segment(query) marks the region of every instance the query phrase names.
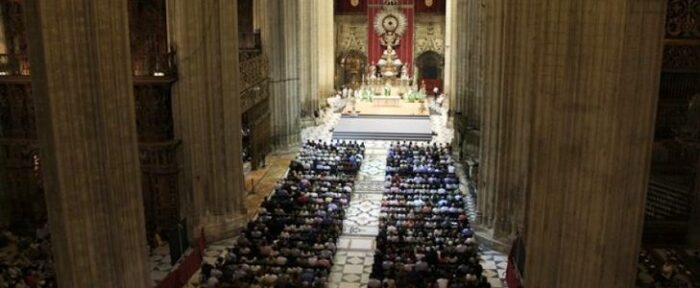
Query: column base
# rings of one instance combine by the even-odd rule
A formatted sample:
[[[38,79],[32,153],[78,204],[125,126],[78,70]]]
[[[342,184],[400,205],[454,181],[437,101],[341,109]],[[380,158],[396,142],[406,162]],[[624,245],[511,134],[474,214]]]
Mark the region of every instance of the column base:
[[[209,243],[231,238],[240,233],[247,223],[247,215],[245,214],[216,216],[208,216],[200,218],[198,223],[191,225],[192,229],[190,232],[191,240],[200,237],[202,229],[204,230],[204,234],[207,241]]]
[[[505,239],[494,237],[493,230],[476,227],[475,232],[475,236],[478,242],[485,245],[490,248],[494,250],[505,254],[509,253],[511,247],[511,243],[510,239]]]
[[[481,139],[481,131],[474,129],[467,129],[461,137],[462,142],[461,143],[461,151],[463,158],[470,159],[474,160],[479,158]]]
[[[462,144],[463,140],[462,138],[463,136],[458,131],[454,131],[454,135],[451,144],[453,148],[453,153],[452,153],[455,160],[455,162],[460,162],[463,160],[462,149],[463,151]]]
[[[301,141],[301,137],[300,132],[292,133],[292,134],[275,136],[273,143],[273,149],[276,151],[285,151],[300,147]],[[281,154],[283,153],[274,152],[273,153]]]

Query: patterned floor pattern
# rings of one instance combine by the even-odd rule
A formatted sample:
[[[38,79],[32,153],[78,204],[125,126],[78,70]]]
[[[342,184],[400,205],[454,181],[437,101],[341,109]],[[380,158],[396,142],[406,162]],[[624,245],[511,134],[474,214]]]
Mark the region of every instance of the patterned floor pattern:
[[[338,241],[338,252],[335,257],[328,288],[353,288],[366,287],[372,267],[375,247],[375,238],[379,232],[378,221],[380,211],[387,150],[375,150],[371,153],[366,153],[366,160],[361,167],[358,180],[343,224],[344,230]]]
[[[499,252],[491,250],[485,249],[482,246],[481,258],[480,262],[484,270],[483,275],[486,276],[492,288],[496,288],[507,287],[505,284],[505,273],[507,266],[507,256]]]

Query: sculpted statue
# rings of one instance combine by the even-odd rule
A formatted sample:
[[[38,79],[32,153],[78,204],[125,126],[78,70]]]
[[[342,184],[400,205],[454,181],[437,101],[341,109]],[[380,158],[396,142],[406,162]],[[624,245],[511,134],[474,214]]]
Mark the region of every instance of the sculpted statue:
[[[396,33],[391,31],[388,31],[382,35],[381,36],[380,41],[381,45],[387,47],[394,46],[398,46],[400,41],[399,37]]]
[[[392,78],[397,77],[399,72],[399,68],[402,64],[401,60],[398,59],[398,56],[392,46],[388,46],[384,51],[377,65],[380,67],[381,76],[384,78]]]

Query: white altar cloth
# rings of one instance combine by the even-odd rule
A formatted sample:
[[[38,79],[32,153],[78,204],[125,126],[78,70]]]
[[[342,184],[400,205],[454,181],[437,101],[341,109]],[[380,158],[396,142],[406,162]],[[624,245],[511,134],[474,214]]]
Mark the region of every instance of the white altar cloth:
[[[399,106],[401,99],[401,97],[397,96],[376,96],[372,98],[372,100],[376,106]]]

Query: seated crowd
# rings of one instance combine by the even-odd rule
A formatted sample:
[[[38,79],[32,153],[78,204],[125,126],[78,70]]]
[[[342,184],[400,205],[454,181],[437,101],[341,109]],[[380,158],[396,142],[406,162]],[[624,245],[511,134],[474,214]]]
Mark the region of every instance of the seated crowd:
[[[0,288],[25,288],[56,287],[55,274],[52,257],[51,244],[47,227],[37,232],[37,237],[24,237],[15,235],[8,231],[0,232]]]
[[[377,237],[377,249],[368,287],[372,288],[389,287],[452,287],[456,288],[469,287],[485,288],[491,286],[482,275],[483,269],[479,263],[478,248],[468,221],[464,196],[460,191],[458,178],[455,173],[450,146],[440,144],[424,145],[402,142],[404,143],[392,143],[387,159],[386,178],[380,217],[380,231]]]
[[[691,252],[691,249],[667,248],[654,248],[644,247],[640,252],[637,279],[637,288],[681,288],[700,287],[700,281],[693,270],[697,271],[698,264],[700,264],[700,251]]]
[[[287,177],[279,182],[272,194],[263,202],[255,219],[251,220],[238,239],[235,246],[227,249],[214,265],[204,264],[202,268],[202,281],[208,287],[325,287],[336,250],[336,241],[342,232],[342,223],[345,209],[349,202],[355,178],[363,159],[365,145],[354,142],[334,142],[308,141],[303,147],[299,155],[290,165]]]

